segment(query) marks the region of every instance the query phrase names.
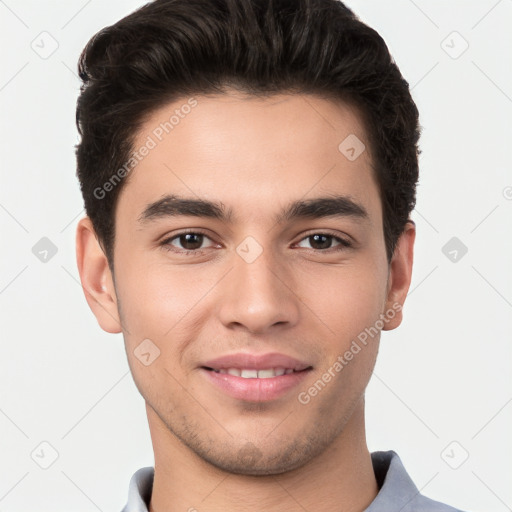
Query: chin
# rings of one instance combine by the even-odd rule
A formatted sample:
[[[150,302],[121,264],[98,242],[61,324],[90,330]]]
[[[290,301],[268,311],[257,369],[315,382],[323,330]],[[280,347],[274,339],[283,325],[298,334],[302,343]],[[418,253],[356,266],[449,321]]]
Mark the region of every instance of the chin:
[[[231,448],[218,452],[209,451],[206,453],[198,453],[199,456],[212,465],[224,471],[234,474],[250,476],[257,476],[276,475],[288,472],[306,465],[316,454],[314,448],[314,444],[297,442],[291,445],[286,446],[282,445],[278,447],[265,447],[259,448],[251,442],[246,442],[243,446],[236,451]]]

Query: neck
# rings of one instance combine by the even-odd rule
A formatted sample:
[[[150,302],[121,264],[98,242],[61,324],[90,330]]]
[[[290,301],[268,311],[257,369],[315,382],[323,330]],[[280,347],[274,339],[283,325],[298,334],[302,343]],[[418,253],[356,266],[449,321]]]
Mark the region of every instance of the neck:
[[[370,454],[366,445],[364,423],[364,403],[362,399],[343,431],[324,452],[301,467],[283,474],[264,476],[250,476],[227,473],[206,462],[179,441],[165,426],[150,406],[146,406],[155,456],[155,472],[149,512],[204,512],[243,512],[297,512],[305,510],[351,512],[364,510],[373,500],[378,492]]]

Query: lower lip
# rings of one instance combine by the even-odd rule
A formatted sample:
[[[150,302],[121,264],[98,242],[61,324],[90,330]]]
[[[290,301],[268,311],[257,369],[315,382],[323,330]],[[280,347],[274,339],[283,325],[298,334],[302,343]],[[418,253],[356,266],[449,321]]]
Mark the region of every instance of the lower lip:
[[[202,368],[201,371],[210,381],[228,395],[236,399],[255,402],[262,402],[274,400],[280,398],[293,388],[303,381],[310,369],[274,377],[268,378],[244,378],[235,376],[228,374],[221,374],[214,371]]]

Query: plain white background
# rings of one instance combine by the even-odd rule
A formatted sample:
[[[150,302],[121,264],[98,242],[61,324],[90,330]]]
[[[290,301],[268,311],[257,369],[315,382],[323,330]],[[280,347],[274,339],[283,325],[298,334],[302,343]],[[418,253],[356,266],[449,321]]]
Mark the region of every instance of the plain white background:
[[[413,283],[405,307],[405,320],[398,330],[383,333],[380,356],[367,393],[368,441],[371,450],[395,449],[422,493],[468,511],[503,512],[512,508],[510,424],[512,417],[511,355],[512,301],[512,158],[510,154],[512,103],[512,1],[351,0],[346,3],[383,36],[408,82],[420,111],[423,129],[420,184],[416,211],[417,237]],[[129,480],[135,469],[154,464],[143,402],[129,373],[122,337],[101,332],[83,297],[75,262],[74,233],[83,205],[75,173],[74,145],[79,141],[74,122],[79,83],[75,64],[84,45],[93,34],[144,4],[137,0],[76,0],[68,1],[0,0],[1,65],[0,86],[1,124],[1,161],[0,220],[2,235],[0,278],[1,336],[0,379],[0,511],[117,511],[125,505]],[[46,236],[58,251],[44,262],[37,257],[37,243]]]

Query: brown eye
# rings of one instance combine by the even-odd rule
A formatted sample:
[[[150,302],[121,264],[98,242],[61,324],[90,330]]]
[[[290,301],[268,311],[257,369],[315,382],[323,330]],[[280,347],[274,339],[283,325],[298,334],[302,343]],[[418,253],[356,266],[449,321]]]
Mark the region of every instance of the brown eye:
[[[329,236],[330,235],[316,234],[318,235],[313,235],[309,237],[310,243],[314,249],[327,249],[331,247],[333,237]]]
[[[333,248],[335,250],[341,250],[348,247],[351,247],[351,244],[347,241],[339,237],[330,234],[324,233],[316,233],[308,236],[303,239],[299,244],[306,240],[308,241],[312,249],[315,250],[326,252],[326,250]],[[333,247],[333,241],[337,242]]]
[[[192,254],[197,254],[202,252],[202,250],[209,247],[203,245],[206,240],[211,240],[207,235],[200,232],[192,231],[183,232],[166,239],[161,242],[161,245],[166,249],[177,253]],[[214,245],[212,241],[210,248]]]
[[[180,243],[182,247],[187,250],[194,250],[199,249],[203,241],[204,235],[196,233],[186,233],[188,234],[183,234],[178,237]]]

